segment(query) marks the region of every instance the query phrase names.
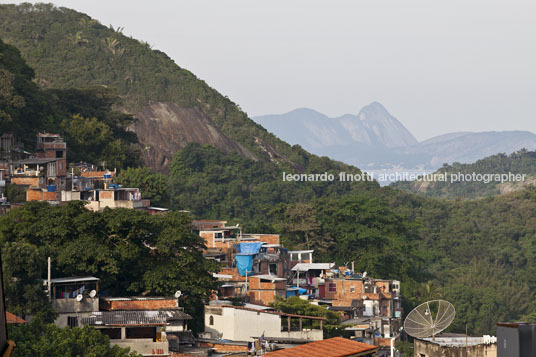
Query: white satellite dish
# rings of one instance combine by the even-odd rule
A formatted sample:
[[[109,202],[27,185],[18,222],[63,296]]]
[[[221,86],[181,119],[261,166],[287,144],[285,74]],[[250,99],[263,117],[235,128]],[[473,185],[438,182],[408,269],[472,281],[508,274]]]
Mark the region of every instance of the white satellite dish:
[[[364,279],[367,275],[367,272],[365,271],[362,276]]]
[[[97,294],[96,290],[91,290],[89,294],[89,295],[91,298],[95,298],[95,297]]]
[[[363,295],[362,298],[363,300],[367,299],[367,295]]]
[[[178,300],[182,294],[183,293],[179,290],[177,291],[176,291],[174,295],[176,299],[177,298]]]
[[[83,296],[82,294],[78,294],[76,297],[76,301],[77,301],[79,302],[83,300]]]
[[[411,337],[422,338],[433,337],[448,327],[454,319],[455,315],[455,309],[453,305],[447,301],[443,300],[433,300],[424,303],[418,306],[409,313],[405,319],[403,328]]]

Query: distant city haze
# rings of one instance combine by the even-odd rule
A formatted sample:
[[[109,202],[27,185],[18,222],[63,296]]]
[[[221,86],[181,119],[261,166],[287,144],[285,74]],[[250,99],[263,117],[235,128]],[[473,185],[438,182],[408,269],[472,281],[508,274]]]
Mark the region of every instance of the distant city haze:
[[[251,116],[284,113],[300,107],[312,108],[331,117],[358,113],[361,108],[375,100],[384,104],[419,141],[448,132],[477,131],[524,130],[536,132],[536,20],[536,1],[530,0],[416,1],[387,0],[367,1],[264,0],[114,1],[94,0],[90,1],[58,0],[54,4],[84,12],[106,25],[124,28],[124,33],[144,41],[165,52],[180,66],[189,70],[238,104]]]

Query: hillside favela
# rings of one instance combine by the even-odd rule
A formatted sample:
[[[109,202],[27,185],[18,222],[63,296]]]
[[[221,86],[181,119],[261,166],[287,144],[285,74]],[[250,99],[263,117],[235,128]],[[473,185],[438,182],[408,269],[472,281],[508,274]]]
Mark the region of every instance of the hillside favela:
[[[91,1],[59,0],[55,3],[0,2],[0,356],[163,357],[256,356],[291,357],[536,357],[536,97],[535,3],[525,0],[425,1],[267,0]]]

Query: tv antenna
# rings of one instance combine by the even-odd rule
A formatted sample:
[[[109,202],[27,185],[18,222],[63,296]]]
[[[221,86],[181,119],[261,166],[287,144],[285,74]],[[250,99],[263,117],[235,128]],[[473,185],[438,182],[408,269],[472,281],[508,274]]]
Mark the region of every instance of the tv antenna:
[[[176,299],[177,298],[178,300],[182,294],[183,293],[179,290],[177,291],[176,291],[174,295]]]
[[[452,322],[455,316],[455,309],[453,305],[447,301],[443,300],[432,300],[422,304],[413,309],[407,316],[404,322],[404,330],[411,336],[417,338],[425,338],[430,337],[434,338],[437,334],[446,329]]]

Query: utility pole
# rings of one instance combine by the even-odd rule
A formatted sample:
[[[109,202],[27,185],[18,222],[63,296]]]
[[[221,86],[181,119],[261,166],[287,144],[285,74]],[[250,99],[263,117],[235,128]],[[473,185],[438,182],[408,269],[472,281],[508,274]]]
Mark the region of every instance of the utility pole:
[[[466,322],[466,343],[465,356],[467,357],[468,355],[468,326]]]
[[[48,277],[47,281],[48,287],[48,299],[51,300],[51,264],[51,257],[48,257],[48,273],[47,277]]]

